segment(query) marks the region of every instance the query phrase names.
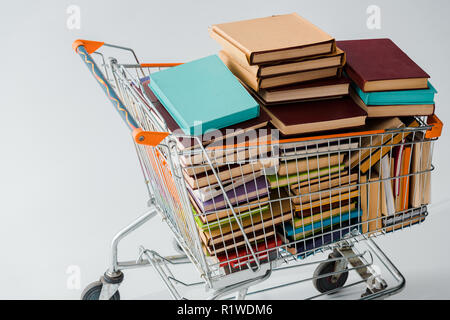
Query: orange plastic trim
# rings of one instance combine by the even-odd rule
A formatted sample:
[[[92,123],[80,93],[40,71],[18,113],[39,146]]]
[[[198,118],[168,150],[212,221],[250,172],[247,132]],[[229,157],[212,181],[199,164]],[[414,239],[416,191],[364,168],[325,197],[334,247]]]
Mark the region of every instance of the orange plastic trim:
[[[139,144],[147,145],[155,147],[160,144],[160,142],[166,138],[169,134],[170,133],[164,132],[155,132],[145,131],[141,128],[137,128],[133,130],[132,134],[135,142]]]
[[[335,138],[354,137],[354,136],[367,135],[385,133],[385,130],[373,130],[369,131],[366,131],[347,133],[336,134],[310,137],[296,138],[269,141],[255,142],[249,142],[238,144],[221,146],[211,147],[206,148],[209,149],[214,150],[219,149],[224,149],[241,147],[254,146],[267,145],[285,143],[299,142],[313,140],[318,140]]]
[[[83,45],[88,53],[91,54],[104,45],[104,42],[93,41],[87,40],[78,39],[74,41],[72,45],[72,47],[77,53],[77,48],[81,45]]]
[[[150,67],[148,68],[155,67],[174,67],[182,64],[184,63],[144,63],[139,66],[144,67]]]
[[[426,132],[425,137],[429,139],[433,138],[437,138],[441,136],[442,129],[443,125],[442,121],[434,114],[430,116],[428,116],[427,120],[427,124],[433,126]]]

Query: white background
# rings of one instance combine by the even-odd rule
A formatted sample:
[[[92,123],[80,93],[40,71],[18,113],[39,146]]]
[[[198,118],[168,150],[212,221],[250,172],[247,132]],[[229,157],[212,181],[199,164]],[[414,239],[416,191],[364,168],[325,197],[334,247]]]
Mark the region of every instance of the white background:
[[[0,271],[2,275],[0,299],[78,299],[83,287],[100,276],[107,268],[110,241],[115,232],[146,210],[147,196],[134,148],[129,133],[80,59],[71,48],[73,40],[80,38],[103,41],[134,48],[143,62],[184,62],[218,52],[219,46],[208,37],[207,28],[211,24],[283,13],[297,12],[319,26],[339,40],[349,39],[387,37],[392,39],[431,76],[431,81],[439,92],[436,99],[436,112],[445,124],[450,118],[448,40],[450,29],[448,1],[348,1],[281,1],[88,1],[75,0],[71,1],[10,1],[3,3],[0,12],[1,65],[0,74],[1,101],[0,152]],[[397,298],[450,298],[450,259],[448,247],[449,219],[449,150],[448,131],[444,126],[444,133],[435,147],[433,183],[433,202],[428,219],[423,225],[379,239],[378,243],[383,247],[407,278],[407,287]],[[169,244],[170,235],[162,223],[157,219],[132,236],[120,247],[122,259],[134,259],[140,243],[164,254],[174,253]],[[121,292],[123,298],[169,298],[160,280],[150,269],[127,272]],[[66,8],[73,3],[81,8],[81,30],[68,30]],[[373,3],[381,8],[381,30],[368,30],[366,8]],[[80,267],[81,287],[73,289],[67,286],[68,268],[73,265]],[[293,298],[277,294],[276,298]]]

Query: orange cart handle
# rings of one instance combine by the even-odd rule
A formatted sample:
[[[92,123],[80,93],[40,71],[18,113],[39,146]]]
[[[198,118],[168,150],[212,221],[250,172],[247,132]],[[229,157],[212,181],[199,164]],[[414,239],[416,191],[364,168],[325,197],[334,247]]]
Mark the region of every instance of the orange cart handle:
[[[163,132],[154,132],[144,131],[135,120],[109,83],[92,58],[90,54],[94,52],[102,46],[104,45],[104,42],[91,41],[85,40],[75,40],[72,46],[76,53],[78,53],[87,66],[98,83],[105,93],[108,98],[127,126],[131,131],[135,142],[139,144],[154,146],[157,146],[163,139],[167,137],[169,133]]]
[[[431,128],[426,132],[425,137],[429,139],[433,138],[437,138],[441,136],[442,131],[443,123],[437,116],[438,115],[433,114],[433,115],[427,117],[427,124],[431,126]]]

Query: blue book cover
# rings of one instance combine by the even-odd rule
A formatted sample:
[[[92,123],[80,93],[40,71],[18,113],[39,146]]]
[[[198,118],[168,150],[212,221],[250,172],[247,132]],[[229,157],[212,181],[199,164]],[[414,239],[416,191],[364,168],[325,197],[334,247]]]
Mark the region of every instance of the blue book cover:
[[[212,55],[191,62],[157,72],[150,75],[150,87],[155,94],[183,131],[189,135],[200,135],[211,129],[221,129],[259,116],[259,105],[229,70],[217,55]]]
[[[363,102],[368,106],[373,105],[411,105],[434,104],[434,96],[437,92],[430,82],[428,82],[428,89],[406,90],[390,91],[368,92],[364,92],[354,83],[351,84]]]
[[[359,217],[361,214],[361,210],[355,209],[355,210],[337,215],[330,218],[325,219],[322,221],[320,221],[300,227],[294,230],[292,224],[288,222],[285,224],[286,236],[292,236],[296,234],[306,233],[318,229],[325,228],[331,225],[337,224]]]

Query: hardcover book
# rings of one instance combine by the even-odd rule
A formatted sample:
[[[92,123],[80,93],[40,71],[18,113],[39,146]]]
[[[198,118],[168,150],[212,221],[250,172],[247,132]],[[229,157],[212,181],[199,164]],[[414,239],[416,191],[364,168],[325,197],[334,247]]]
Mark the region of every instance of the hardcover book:
[[[255,262],[251,253],[247,248],[242,248],[236,252],[232,252],[228,254],[218,255],[217,258],[221,262],[220,267],[226,267],[237,268],[244,267],[250,262]],[[256,244],[252,244],[253,249],[256,255],[260,262],[263,262],[269,260],[269,253],[278,249],[274,249],[282,244],[280,239],[276,239],[276,237],[272,237]]]
[[[376,146],[377,147],[382,145],[386,143],[392,139],[392,134],[387,133],[385,134],[380,134],[373,136],[361,137],[361,150],[352,153],[349,161],[351,169],[358,165],[366,159],[369,155],[377,150]],[[403,122],[397,117],[393,117],[391,118],[368,119],[366,125],[364,129],[366,131],[374,131],[394,129],[399,129],[405,126]]]
[[[342,71],[340,66],[329,67],[317,69],[294,72],[285,74],[275,75],[267,77],[256,77],[234,60],[227,54],[223,51],[219,51],[219,57],[235,76],[254,90],[257,91],[264,88],[271,88],[296,83],[331,77],[340,76]]]
[[[358,95],[365,105],[370,106],[378,106],[401,105],[434,105],[434,97],[437,91],[429,81],[428,83],[428,89],[404,90],[386,91],[372,92],[365,92],[360,89],[357,85],[353,83],[351,84],[352,88]]]
[[[268,194],[268,184],[264,176],[260,176],[254,180],[249,181],[244,184],[238,186],[226,192],[226,194],[232,205],[237,204],[244,202],[248,202],[252,201],[256,199],[260,199]],[[228,206],[228,204],[223,194],[221,194],[211,199],[203,202],[196,197],[193,197],[196,202],[199,209],[203,212],[222,209]]]
[[[297,257],[301,259],[306,256],[305,252],[313,250],[340,240],[344,236],[348,233],[353,229],[358,227],[351,227],[358,224],[358,218],[348,221],[344,221],[341,225],[339,230],[334,231],[329,227],[322,232],[318,234],[317,233],[312,237],[310,239],[304,240],[294,243],[287,247],[287,251],[294,255],[300,255]],[[291,242],[288,239],[286,242],[287,243]]]
[[[322,177],[334,174],[345,169],[345,164],[340,164],[342,165],[337,165],[329,168],[327,167],[306,172],[300,172],[288,175],[281,176],[277,174],[267,176],[268,181],[270,186],[270,188],[274,189],[286,186],[292,185],[296,185],[302,182],[317,178],[318,177]]]
[[[345,70],[349,77],[365,92],[416,89],[426,89],[428,81],[429,75],[424,71],[411,59],[390,39],[365,39],[363,40],[356,40],[338,41],[337,44],[342,50],[346,52],[347,60]]]
[[[249,65],[247,59],[242,59],[242,56],[233,54],[233,52],[222,50],[227,55],[248,71],[252,76],[260,78],[283,74],[332,67],[336,67],[345,65],[345,53],[337,47],[336,51],[331,53],[305,57],[293,60],[287,60],[275,62],[269,64],[257,65]]]
[[[345,97],[337,99],[312,101],[285,104],[281,104],[266,106],[262,106],[271,117],[271,121],[275,127],[281,131],[285,135],[289,135],[341,129],[346,128],[352,128],[364,125],[368,113],[360,107],[349,97]]]
[[[197,138],[178,138],[177,142],[180,150],[187,150],[201,147],[197,139],[205,146],[215,142],[222,141],[234,136],[238,136],[252,130],[256,130],[258,135],[260,128],[266,127],[270,119],[269,115],[261,109],[258,117],[254,118],[232,125],[219,129],[208,132],[203,135],[198,135]],[[181,128],[151,90],[149,85],[150,81],[149,76],[141,79],[142,86],[145,94],[152,104],[152,105],[157,112],[157,117],[161,119],[161,127],[164,129],[166,123],[167,127],[170,133],[182,132]],[[270,134],[270,130],[266,133]]]
[[[352,89],[350,89],[350,95],[355,102],[368,114],[368,118],[384,117],[403,116],[418,116],[433,115],[435,108],[435,104],[422,104],[400,105],[367,105],[363,102],[358,94]]]
[[[212,25],[209,31],[211,37],[217,41],[226,51],[231,52],[247,60],[250,65],[259,64],[289,59],[293,59],[321,54],[327,54],[335,51],[335,39],[310,22],[295,13],[282,15],[276,15],[267,17]]]
[[[206,249],[206,253],[212,256],[220,254],[230,254],[235,253],[240,250],[245,249],[246,244],[245,237],[241,236],[234,239],[217,244],[213,246],[202,246]],[[248,235],[247,236],[248,241],[252,244],[260,242],[264,242],[265,240],[269,240],[273,238],[275,234],[275,231],[273,227],[269,227],[264,230],[258,230],[258,231]]]
[[[257,93],[265,105],[276,104],[276,103],[301,101],[314,99],[338,97],[348,95],[350,82],[348,78],[344,77],[334,77],[330,78],[322,79],[317,80],[277,87],[275,88],[260,89],[258,93]]]
[[[333,167],[342,163],[344,158],[345,153],[334,154],[324,155],[319,157],[315,156],[304,158],[291,160],[287,161],[282,159],[279,166],[278,175],[282,176],[287,175],[294,174],[298,172],[307,172],[326,167]]]
[[[290,222],[285,223],[285,227],[286,235],[295,239],[295,240],[302,239],[312,234],[316,229],[320,232],[322,228],[325,228],[329,226],[338,224],[342,222],[357,218],[361,215],[361,210],[356,209],[349,212],[342,213],[326,219],[310,224],[304,225],[298,228],[294,228]]]
[[[190,193],[187,193],[193,208],[194,215],[200,219],[202,223],[211,223],[222,218],[226,218],[235,217],[231,208],[226,208],[219,210],[215,210],[208,212],[202,212],[198,207],[195,201]],[[244,204],[232,206],[236,215],[242,215],[251,214],[251,212],[258,212],[265,205],[269,199],[268,197],[264,197]]]
[[[194,61],[150,74],[150,87],[154,93],[184,132],[189,135],[195,135],[204,134],[207,130],[224,128],[259,116],[259,105],[251,96],[222,62],[216,54]]]

